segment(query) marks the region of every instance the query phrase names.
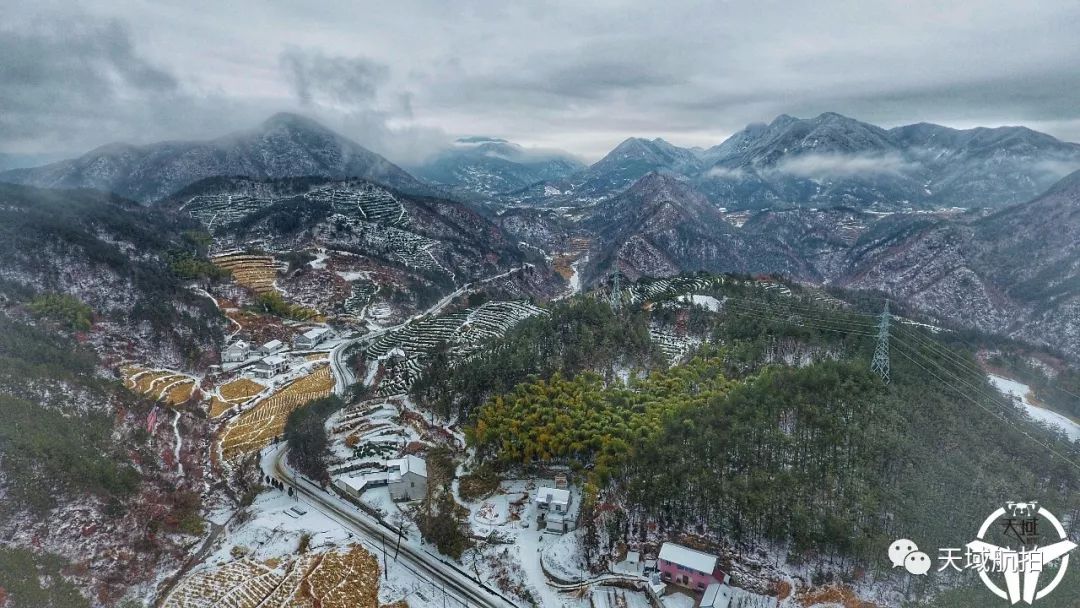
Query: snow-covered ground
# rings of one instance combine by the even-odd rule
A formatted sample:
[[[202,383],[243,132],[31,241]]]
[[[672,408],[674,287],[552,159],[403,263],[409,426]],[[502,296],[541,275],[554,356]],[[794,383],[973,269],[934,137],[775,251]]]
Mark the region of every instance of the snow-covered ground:
[[[703,307],[714,312],[718,312],[721,310],[722,304],[718,299],[712,296],[702,295],[695,295],[689,294],[682,297],[682,301],[694,305]]]
[[[1032,392],[1029,386],[1018,381],[993,374],[988,374],[989,381],[1001,392],[1006,395],[1020,400],[1031,417],[1047,424],[1061,428],[1074,441],[1080,439],[1080,424],[1065,416],[1034,403],[1031,399]]]

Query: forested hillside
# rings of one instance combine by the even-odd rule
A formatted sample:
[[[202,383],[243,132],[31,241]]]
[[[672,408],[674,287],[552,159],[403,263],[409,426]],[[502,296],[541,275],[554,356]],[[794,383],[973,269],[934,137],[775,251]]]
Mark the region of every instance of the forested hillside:
[[[1039,496],[1046,508],[1075,517],[1080,511],[1080,450],[1063,437],[1034,424],[990,387],[971,354],[945,345],[925,330],[897,321],[891,345],[891,383],[886,384],[868,365],[876,342],[875,319],[799,293],[785,296],[743,284],[710,288],[700,293],[723,303],[719,313],[684,305],[679,296],[661,295],[612,313],[606,302],[585,298],[558,306],[550,317],[529,321],[490,345],[491,354],[462,364],[467,374],[440,374],[455,378],[483,371],[487,386],[500,387],[477,409],[470,384],[428,376],[417,394],[423,403],[471,404],[456,411],[472,420],[468,435],[479,459],[508,471],[524,466],[567,463],[596,489],[598,502],[619,505],[620,523],[611,525],[610,514],[597,513],[599,552],[651,525],[667,535],[690,533],[746,549],[770,547],[793,560],[829,557],[823,577],[847,577],[855,565],[886,579],[888,567],[881,550],[897,537],[917,538],[927,546],[962,546],[990,511],[1015,496]],[[701,335],[705,342],[692,359],[666,370],[646,364],[654,359],[619,358],[626,371],[598,376],[620,349],[602,348],[603,336],[666,326]],[[580,343],[601,354],[585,366],[552,356],[532,332],[542,324],[556,324],[561,353],[573,353]],[[587,310],[599,317],[589,324],[568,322]],[[647,353],[657,347],[647,338],[629,351]],[[960,584],[942,577],[928,586]]]

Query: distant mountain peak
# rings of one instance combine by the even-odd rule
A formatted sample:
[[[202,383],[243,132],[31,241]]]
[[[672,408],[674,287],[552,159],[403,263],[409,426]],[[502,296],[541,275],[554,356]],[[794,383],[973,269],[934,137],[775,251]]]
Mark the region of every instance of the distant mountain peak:
[[[108,191],[143,202],[160,200],[201,179],[219,176],[241,176],[259,178],[315,176],[335,178],[359,177],[387,185],[402,191],[427,194],[435,192],[386,159],[308,117],[283,111],[272,116],[255,128],[236,132],[209,141],[164,142],[139,146],[112,144],[101,147],[76,158],[30,169],[17,169],[0,174],[0,181],[55,188],[89,188]]]

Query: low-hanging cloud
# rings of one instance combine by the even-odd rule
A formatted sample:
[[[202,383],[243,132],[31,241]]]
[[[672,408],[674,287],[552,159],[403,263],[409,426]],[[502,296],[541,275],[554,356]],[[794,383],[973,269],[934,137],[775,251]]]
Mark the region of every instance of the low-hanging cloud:
[[[350,108],[367,107],[376,96],[379,86],[385,83],[389,74],[387,66],[364,57],[330,56],[316,50],[291,47],[281,53],[280,58],[282,72],[300,101],[306,105],[319,102],[339,104]]]
[[[818,154],[812,153],[786,157],[778,162],[774,167],[775,171],[806,178],[842,178],[866,175],[893,175],[898,176],[918,170],[919,166],[898,154]]]
[[[731,168],[720,166],[715,166],[706,171],[706,176],[713,179],[726,180],[735,180],[742,179],[747,176],[747,172],[742,168]]]

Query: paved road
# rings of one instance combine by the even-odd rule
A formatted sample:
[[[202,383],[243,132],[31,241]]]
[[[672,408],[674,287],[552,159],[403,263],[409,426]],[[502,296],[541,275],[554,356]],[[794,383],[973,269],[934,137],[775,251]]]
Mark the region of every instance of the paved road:
[[[397,541],[397,535],[395,531],[381,524],[339,498],[293,472],[285,462],[286,445],[277,445],[263,463],[270,463],[265,472],[282,481],[304,497],[308,505],[316,509],[375,546],[385,543],[386,547],[393,547]],[[487,590],[477,581],[457,566],[403,542],[397,559],[407,568],[435,583],[463,606],[482,608],[515,608],[514,604],[493,592]]]

